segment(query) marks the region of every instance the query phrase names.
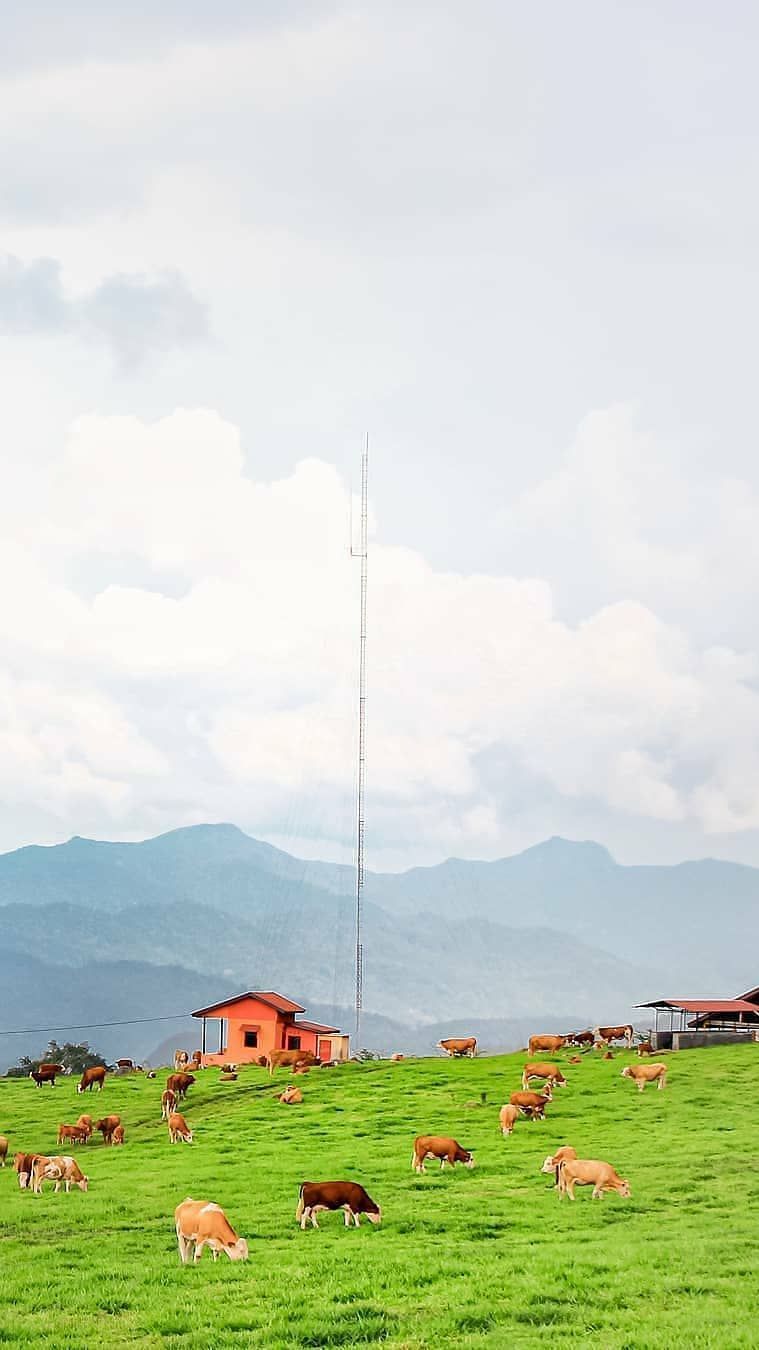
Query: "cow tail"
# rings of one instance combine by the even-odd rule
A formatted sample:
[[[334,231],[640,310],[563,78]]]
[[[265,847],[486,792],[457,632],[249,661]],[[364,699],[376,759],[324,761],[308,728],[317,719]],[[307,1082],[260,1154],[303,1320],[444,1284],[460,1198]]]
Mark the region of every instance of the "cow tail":
[[[299,1193],[299,1197],[295,1217],[299,1222],[302,1218],[305,1207],[303,1197],[303,1193],[306,1183],[304,1182],[300,1184]]]

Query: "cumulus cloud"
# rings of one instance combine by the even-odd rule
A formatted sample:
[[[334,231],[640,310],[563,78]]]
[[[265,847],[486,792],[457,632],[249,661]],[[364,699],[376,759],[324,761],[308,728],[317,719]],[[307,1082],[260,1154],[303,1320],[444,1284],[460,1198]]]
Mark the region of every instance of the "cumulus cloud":
[[[120,365],[133,368],[150,355],[208,338],[208,317],[205,305],[192,293],[182,275],[172,270],[156,276],[117,274],[106,278],[89,293],[69,298],[64,291],[59,261],[45,257],[26,263],[10,255],[0,262],[0,334],[19,336],[73,334],[95,341],[106,341]]]
[[[246,469],[237,429],[211,411],[180,411],[152,423],[126,417],[87,417],[75,423],[50,479],[41,527],[5,539],[5,563],[18,583],[0,593],[0,649],[14,680],[0,699],[4,794],[15,799],[18,783],[75,833],[83,816],[121,834],[223,816],[281,840],[307,836],[324,852],[349,845],[354,747],[357,573],[346,551],[349,491],[332,466],[312,458],[278,481],[257,481]],[[728,647],[703,647],[637,600],[607,603],[575,624],[557,618],[549,585],[540,579],[441,572],[414,551],[374,540],[370,551],[370,783],[376,853],[403,859],[451,851],[499,853],[515,810],[511,782],[539,784],[539,795],[647,821],[692,822],[700,831],[724,833],[759,828],[759,705],[754,661]],[[123,579],[90,591],[72,581],[117,555]]]

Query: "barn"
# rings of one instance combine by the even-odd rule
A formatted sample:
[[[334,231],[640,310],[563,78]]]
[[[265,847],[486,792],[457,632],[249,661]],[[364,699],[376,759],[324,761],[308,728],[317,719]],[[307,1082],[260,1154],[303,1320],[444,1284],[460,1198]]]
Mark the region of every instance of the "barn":
[[[706,1045],[722,1044],[759,1039],[759,986],[735,998],[725,999],[703,998],[660,998],[636,1006],[654,1011],[655,1025],[651,1032],[651,1040],[655,1050],[695,1048]]]
[[[247,991],[194,1012],[192,1016],[201,1020],[201,1051],[203,1065],[217,1065],[225,1062],[256,1063],[270,1051],[281,1049],[300,1049],[311,1052],[322,1062],[347,1059],[349,1055],[349,1037],[335,1027],[321,1024],[301,1017],[305,1009],[292,1000],[272,991]],[[218,1022],[217,1034],[212,1038],[219,1049],[209,1050],[209,1021]]]

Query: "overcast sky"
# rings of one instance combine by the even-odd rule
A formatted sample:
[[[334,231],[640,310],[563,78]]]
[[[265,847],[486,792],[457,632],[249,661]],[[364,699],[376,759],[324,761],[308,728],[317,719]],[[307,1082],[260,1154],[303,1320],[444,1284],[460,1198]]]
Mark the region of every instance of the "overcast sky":
[[[753,4],[663,0],[651,3],[398,0],[67,1],[31,0],[4,16],[0,57],[0,563],[0,849],[70,837],[137,838],[179,825],[222,818],[304,855],[351,857],[358,574],[348,555],[349,504],[366,429],[372,437],[367,848],[373,866],[396,868],[452,855],[498,857],[556,833],[602,841],[623,861],[670,861],[710,854],[759,864],[759,465],[755,381],[759,216],[759,13]]]

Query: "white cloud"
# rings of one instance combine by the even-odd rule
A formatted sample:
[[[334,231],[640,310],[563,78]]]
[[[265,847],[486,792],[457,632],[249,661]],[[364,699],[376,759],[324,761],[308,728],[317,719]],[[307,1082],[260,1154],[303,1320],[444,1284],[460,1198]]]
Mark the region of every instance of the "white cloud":
[[[350,832],[354,745],[357,572],[347,553],[349,490],[330,465],[307,459],[280,481],[258,482],[246,472],[237,430],[213,412],[182,410],[152,423],[124,417],[87,417],[75,422],[50,480],[38,532],[29,532],[30,501],[18,499],[4,547],[4,565],[16,582],[2,591],[0,650],[11,673],[2,693],[3,792],[8,800],[37,800],[60,821],[62,833],[82,832],[81,819],[124,834],[201,819],[230,817],[283,840],[288,827],[330,850]],[[369,777],[376,848],[400,859],[451,851],[498,853],[509,839],[509,780],[537,783],[556,801],[722,833],[759,828],[759,697],[753,685],[757,663],[728,647],[699,649],[684,632],[635,600],[605,605],[575,625],[557,619],[545,580],[436,572],[417,552],[373,539],[370,569]],[[135,583],[102,584],[90,592],[70,578],[106,573],[115,556]],[[614,482],[603,487],[603,502],[616,498]],[[543,511],[556,493],[538,493]]]

